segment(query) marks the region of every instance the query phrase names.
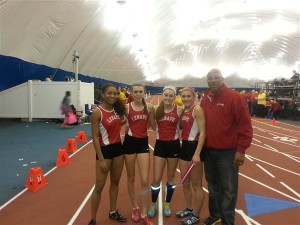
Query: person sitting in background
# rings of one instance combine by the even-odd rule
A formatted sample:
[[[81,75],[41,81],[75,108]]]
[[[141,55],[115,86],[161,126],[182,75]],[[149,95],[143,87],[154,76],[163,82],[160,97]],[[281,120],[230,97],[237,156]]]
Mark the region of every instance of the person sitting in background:
[[[70,117],[74,117],[73,121],[71,121],[69,122],[73,122],[68,124],[70,125],[79,125],[80,116],[81,118],[83,114],[83,113],[82,109],[81,111],[77,111],[77,110],[74,105],[70,105],[69,120],[70,120]]]
[[[49,82],[53,81],[53,76],[50,75],[46,77],[45,80],[45,81]]]

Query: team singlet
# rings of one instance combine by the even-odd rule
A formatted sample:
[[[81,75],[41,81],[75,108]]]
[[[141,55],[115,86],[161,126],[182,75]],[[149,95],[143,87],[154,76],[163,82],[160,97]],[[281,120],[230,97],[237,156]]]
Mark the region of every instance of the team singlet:
[[[148,113],[143,109],[139,111],[137,111],[132,107],[133,102],[132,102],[128,104],[128,112],[126,128],[125,132],[129,135],[135,137],[140,138],[144,138],[148,136],[147,130],[148,120]]]
[[[100,146],[104,146],[120,142],[121,140],[120,134],[121,128],[121,120],[119,116],[114,110],[110,111],[107,110],[100,106],[98,106],[99,111],[100,110],[101,115],[100,128],[99,126],[100,132],[99,138],[100,142]]]
[[[156,139],[164,141],[170,141],[177,140],[179,137],[179,118],[177,105],[173,105],[173,109],[169,112],[165,112],[163,118],[159,119],[161,120],[156,121],[157,125],[156,130]]]
[[[199,132],[197,122],[194,117],[193,114],[196,105],[195,105],[188,110],[184,110],[184,111],[181,122],[182,128],[182,135],[181,133],[182,140],[191,141],[198,141],[199,137]]]

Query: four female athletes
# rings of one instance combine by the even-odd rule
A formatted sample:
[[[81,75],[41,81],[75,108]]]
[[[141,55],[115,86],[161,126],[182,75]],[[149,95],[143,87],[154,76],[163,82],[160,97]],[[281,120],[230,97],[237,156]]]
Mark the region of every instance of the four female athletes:
[[[180,92],[184,106],[184,109],[174,104],[176,93],[175,87],[167,86],[163,89],[163,98],[159,105],[154,107],[150,104],[145,102],[145,87],[140,84],[132,84],[131,91],[133,101],[124,105],[118,97],[117,88],[111,84],[102,87],[102,103],[93,111],[91,124],[93,144],[96,152],[96,179],[95,188],[91,197],[91,219],[89,225],[95,225],[97,211],[101,199],[101,195],[109,171],[111,183],[109,191],[110,201],[109,219],[125,222],[126,218],[120,214],[116,208],[119,182],[125,158],[127,174],[127,186],[133,208],[131,219],[135,222],[141,222],[147,225],[153,225],[149,218],[154,217],[157,209],[157,200],[160,190],[160,185],[165,167],[167,176],[165,200],[162,213],[167,217],[171,215],[170,203],[175,189],[175,175],[178,162],[183,175],[192,162],[194,167],[188,179],[184,182],[183,189],[186,202],[186,208],[175,215],[179,218],[187,217],[181,221],[183,225],[199,223],[199,215],[203,202],[204,195],[202,188],[202,182],[203,166],[200,160],[200,154],[205,138],[205,123],[203,111],[200,106],[195,104],[196,95],[193,89],[185,88]],[[147,213],[149,186],[150,158],[148,143],[148,131],[150,127],[156,131],[156,141],[154,149],[153,166],[153,179],[151,185],[151,193],[152,203]],[[138,194],[135,189],[135,167],[136,163],[138,168],[141,182],[141,190]],[[121,142],[120,132],[122,124],[126,124],[123,146]],[[141,195],[141,208],[138,206],[136,195]],[[182,148],[180,142],[180,126],[182,130]],[[192,205],[192,192],[196,201]]]

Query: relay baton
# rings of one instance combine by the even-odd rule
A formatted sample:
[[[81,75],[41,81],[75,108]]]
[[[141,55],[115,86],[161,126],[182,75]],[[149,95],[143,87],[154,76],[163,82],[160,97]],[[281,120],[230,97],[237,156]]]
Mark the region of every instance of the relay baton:
[[[194,161],[193,163],[191,163],[184,175],[181,179],[180,181],[181,185],[186,179],[188,177],[192,170],[195,165]]]

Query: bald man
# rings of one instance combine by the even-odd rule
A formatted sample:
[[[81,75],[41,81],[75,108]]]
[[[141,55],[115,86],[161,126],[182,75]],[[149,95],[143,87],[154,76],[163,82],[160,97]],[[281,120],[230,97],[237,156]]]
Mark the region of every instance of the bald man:
[[[237,200],[238,190],[238,177],[239,167],[244,164],[245,154],[246,149],[250,146],[253,135],[251,121],[246,102],[238,92],[230,89],[223,83],[224,79],[219,69],[211,69],[207,75],[207,81],[209,89],[202,99],[200,104],[204,111],[206,123],[206,139],[204,147],[205,157],[204,163],[205,171],[205,176],[208,184],[209,196],[209,210],[210,216],[204,220],[204,225],[212,225],[222,221],[222,225],[234,225],[235,217],[235,208]]]

